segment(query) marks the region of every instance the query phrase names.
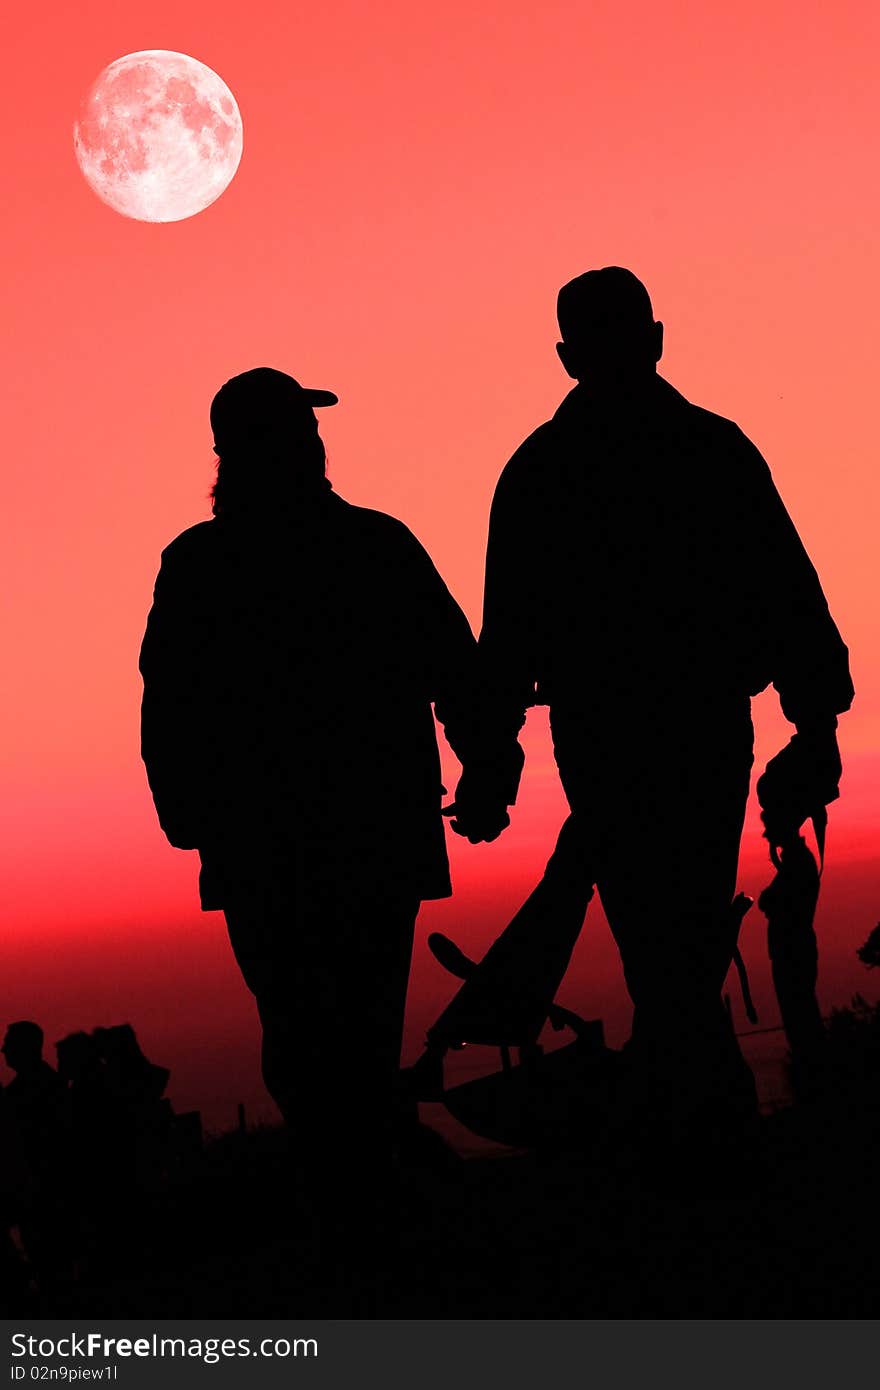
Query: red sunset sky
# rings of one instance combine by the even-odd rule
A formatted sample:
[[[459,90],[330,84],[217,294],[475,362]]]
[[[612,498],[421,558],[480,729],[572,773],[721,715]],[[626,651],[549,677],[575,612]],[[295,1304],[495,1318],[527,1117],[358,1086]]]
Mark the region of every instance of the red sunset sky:
[[[878,919],[880,688],[876,574],[877,460],[878,8],[867,0],[829,6],[792,0],[745,0],[737,4],[450,0],[445,6],[327,0],[322,4],[90,0],[85,6],[16,6],[4,29],[6,113],[4,407],[4,594],[3,1019],[37,1017],[52,1041],[74,1028],[130,1019],[151,1056],[173,1067],[172,1098],[226,1124],[239,1097],[260,1108],[255,1014],[233,964],[220,914],[199,914],[194,857],[169,849],[156,825],[138,752],[138,650],[161,546],[207,514],[213,466],[207,407],[218,384],[237,371],[267,363],[338,392],[342,404],[321,418],[334,484],[344,497],[399,515],[421,539],[476,626],[489,502],[500,468],[524,435],[551,413],[567,386],[553,350],[555,290],[589,266],[627,264],[646,282],[667,332],[663,372],[686,396],[737,421],[761,448],[820,572],[832,610],[851,649],[858,702],[841,723],[846,780],[832,815],[820,924],[825,1005],[878,991],[852,953]],[[236,95],[244,123],[244,157],[229,190],[201,215],[172,225],[139,224],[110,210],[88,189],[73,158],[72,125],[87,87],[110,60],[145,47],[181,50],[214,67]],[[538,875],[564,814],[541,711],[530,717],[528,773],[513,829],[493,847],[452,846],[456,898],[423,912],[412,981],[408,1051],[449,991],[423,944],[436,925],[480,951]],[[627,1007],[614,951],[597,910],[562,996],[568,1004],[607,1018],[612,1042],[625,1035]],[[774,1023],[762,919],[755,909],[743,931],[763,1023]],[[755,894],[770,876],[753,813],[745,840],[740,885]],[[759,763],[788,737],[771,693],[756,703]]]

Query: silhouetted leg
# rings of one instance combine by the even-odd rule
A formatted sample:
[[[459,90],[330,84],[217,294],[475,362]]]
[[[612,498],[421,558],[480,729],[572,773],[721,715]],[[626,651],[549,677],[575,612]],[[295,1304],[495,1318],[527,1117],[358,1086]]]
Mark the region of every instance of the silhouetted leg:
[[[326,889],[296,896],[289,888],[264,887],[259,899],[228,906],[226,916],[233,949],[247,984],[255,995],[263,1029],[263,1069],[266,1085],[296,1135],[297,1150],[308,1167],[336,1166],[342,1153],[348,1162],[354,1145],[359,1163],[383,1162],[389,1157],[406,994],[417,902],[414,898]]]
[[[615,763],[569,739],[556,740],[564,784],[573,808],[589,818],[598,889],[622,957],[628,988],[634,1002],[633,1051],[638,1064],[652,1075],[658,1089],[686,1104],[703,1097],[738,1092],[754,1101],[754,1088],[721,1000],[721,989],[732,958],[729,906],[733,897],[751,761],[751,723],[741,717],[732,730],[712,729],[697,737],[691,729],[640,725],[608,744],[615,748]]]
[[[622,957],[628,988],[634,1003],[632,1045],[664,1089],[682,1097],[689,1092],[697,1097],[744,1084],[751,1088],[720,992],[728,968],[729,906],[733,894],[737,841],[730,846],[732,870],[726,873],[723,858],[704,845],[699,870],[675,855],[676,846],[662,839],[657,843],[658,856],[648,856],[635,875],[611,856],[600,868],[599,892]],[[653,886],[658,882],[664,885],[658,894]]]

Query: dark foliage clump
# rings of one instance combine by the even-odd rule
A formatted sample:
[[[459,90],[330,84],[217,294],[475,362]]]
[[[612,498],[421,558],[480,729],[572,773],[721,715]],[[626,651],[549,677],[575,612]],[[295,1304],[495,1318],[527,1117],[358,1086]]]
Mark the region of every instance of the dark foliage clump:
[[[826,1025],[828,1054],[833,1072],[840,1081],[853,1085],[877,1083],[880,1078],[880,1003],[872,1004],[858,994],[853,997],[849,1007],[833,1009]]]
[[[857,954],[861,962],[869,968],[880,967],[880,923],[878,923],[862,946],[858,949]]]

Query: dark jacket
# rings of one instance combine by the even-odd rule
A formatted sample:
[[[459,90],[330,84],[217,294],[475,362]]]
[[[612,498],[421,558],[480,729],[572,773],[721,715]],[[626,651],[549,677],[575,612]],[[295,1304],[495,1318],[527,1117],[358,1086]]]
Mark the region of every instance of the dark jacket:
[[[491,510],[480,657],[497,737],[513,738],[529,703],[548,703],[565,722],[576,720],[602,740],[610,727],[670,715],[685,702],[706,712],[705,725],[773,682],[788,720],[829,719],[848,708],[853,696],[846,649],[830,615],[817,575],[777,492],[762,456],[735,424],[689,403],[659,376],[625,411],[595,402],[583,386],[574,387],[552,418],[524,441],[501,474]]]
[[[475,644],[468,623],[421,546],[402,523],[384,514],[350,505],[329,491],[287,518],[212,520],[186,530],[164,550],[139,662],[143,677],[142,752],[161,825],[172,844],[202,852],[202,906],[221,907],[235,883],[257,865],[290,879],[305,873],[313,883],[332,883],[338,875],[367,886],[437,898],[451,892],[442,820],[440,766],[431,703],[452,726],[470,676]]]

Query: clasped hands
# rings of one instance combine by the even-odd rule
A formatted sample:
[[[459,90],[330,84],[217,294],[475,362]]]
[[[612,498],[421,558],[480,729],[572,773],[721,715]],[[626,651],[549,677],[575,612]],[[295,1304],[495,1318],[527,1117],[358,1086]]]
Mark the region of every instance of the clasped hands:
[[[781,846],[795,837],[806,820],[838,797],[842,766],[837,742],[836,722],[815,728],[802,728],[769,763],[756,785],[766,837],[772,846]],[[456,790],[454,801],[442,810],[454,832],[473,844],[495,841],[510,824],[507,799],[496,777],[482,768],[463,771]]]
[[[454,801],[442,809],[443,816],[449,819],[452,830],[473,844],[495,841],[510,824],[508,805],[491,779],[480,773],[464,771],[456,788]]]

